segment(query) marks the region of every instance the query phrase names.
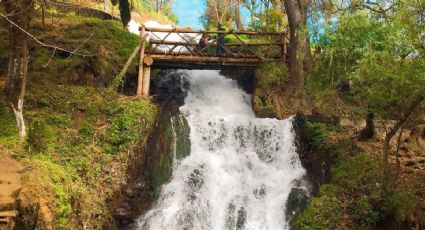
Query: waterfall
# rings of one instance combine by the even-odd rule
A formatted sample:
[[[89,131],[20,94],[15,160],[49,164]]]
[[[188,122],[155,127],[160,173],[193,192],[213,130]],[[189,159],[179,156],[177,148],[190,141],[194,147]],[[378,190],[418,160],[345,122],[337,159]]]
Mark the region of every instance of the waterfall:
[[[285,214],[286,202],[295,181],[303,177],[305,171],[302,167],[294,146],[295,135],[292,125],[292,118],[284,120],[256,118],[251,108],[250,95],[238,88],[236,82],[219,75],[218,71],[184,71],[189,77],[190,87],[184,105],[179,109],[190,125],[191,154],[176,164],[170,182],[163,186],[157,202],[152,209],[138,220],[137,229],[164,230],[195,229],[215,230],[240,229],[254,230],[265,229],[274,230],[289,229]]]

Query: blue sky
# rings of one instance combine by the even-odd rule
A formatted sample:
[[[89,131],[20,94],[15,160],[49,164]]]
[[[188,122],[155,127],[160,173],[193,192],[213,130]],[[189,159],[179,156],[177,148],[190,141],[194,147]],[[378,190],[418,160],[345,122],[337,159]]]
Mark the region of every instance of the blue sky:
[[[177,23],[181,26],[188,26],[199,29],[202,29],[203,27],[200,21],[200,16],[201,16],[205,6],[204,5],[204,1],[202,0],[174,0],[173,5],[173,9],[174,11],[177,15],[179,19],[179,23]]]
[[[193,28],[200,29],[204,29],[200,21],[200,17],[204,11],[205,7],[205,0],[173,0],[173,10],[177,15],[179,19],[178,26],[189,26]],[[242,15],[242,20],[245,25],[248,19],[249,11],[243,7],[241,11]]]

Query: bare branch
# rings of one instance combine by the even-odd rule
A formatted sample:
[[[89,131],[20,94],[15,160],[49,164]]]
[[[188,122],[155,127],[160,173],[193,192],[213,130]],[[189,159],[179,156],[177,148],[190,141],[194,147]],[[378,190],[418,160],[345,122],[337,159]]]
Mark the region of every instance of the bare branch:
[[[44,43],[39,40],[33,35],[21,27],[11,20],[5,15],[2,13],[0,13],[1,18],[2,17],[6,20],[11,24],[20,30],[24,33],[29,37],[35,41],[42,46],[52,49],[54,49],[62,51],[69,54],[74,55],[85,57],[90,57],[97,56],[94,54],[85,54],[72,51],[56,46],[51,45],[47,44]]]
[[[92,33],[82,44],[73,51],[74,54],[76,52],[81,48],[93,37],[94,33]],[[71,53],[70,58],[72,55]]]
[[[53,51],[51,56],[48,62],[44,65],[43,64],[43,68],[46,68],[49,64],[53,58],[56,52],[56,49],[53,50],[55,51]]]

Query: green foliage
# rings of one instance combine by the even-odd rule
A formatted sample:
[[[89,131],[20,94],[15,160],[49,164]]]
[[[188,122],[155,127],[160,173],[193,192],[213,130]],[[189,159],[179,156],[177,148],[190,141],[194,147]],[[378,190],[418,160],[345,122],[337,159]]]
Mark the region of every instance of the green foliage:
[[[351,194],[355,195],[359,197],[363,195],[372,195],[372,191],[376,191],[377,184],[381,183],[382,179],[381,167],[378,161],[363,153],[359,153],[354,159],[351,160],[341,159],[337,166],[332,169],[332,173],[335,183],[344,188]]]
[[[321,44],[323,51],[317,58],[310,85],[317,95],[317,99],[322,100],[326,97],[336,99],[339,93],[342,92],[341,96],[349,102],[355,102],[355,111],[363,114],[371,112],[383,119],[399,119],[409,106],[417,97],[425,92],[425,69],[424,48],[416,41],[425,31],[420,22],[406,20],[400,16],[405,14],[402,6],[395,14],[384,19],[377,19],[362,12],[344,15],[340,18],[336,28],[330,27]],[[337,91],[344,84],[349,85],[349,93],[343,90]],[[330,102],[328,106],[334,106]]]
[[[82,57],[74,55],[70,57],[66,54],[62,54],[57,52],[53,59],[49,62],[52,54],[51,50],[41,48],[35,50],[31,53],[32,59],[28,71],[29,84],[39,84],[43,82],[55,81],[59,84],[85,84],[95,86],[104,85],[110,85],[138,43],[139,37],[126,31],[119,22],[108,20],[103,20],[96,18],[89,18],[68,14],[65,16],[59,16],[63,19],[57,23],[61,30],[55,34],[46,33],[42,34],[37,30],[34,32],[36,36],[42,36],[45,42],[54,43],[59,36],[64,47],[79,47],[81,43],[87,39],[88,34],[94,34],[94,37],[88,40],[78,51],[84,53],[96,54],[96,57]],[[57,28],[48,24],[42,27],[48,30],[54,30]],[[48,16],[53,17],[58,17],[58,13],[48,12]],[[35,20],[33,24],[40,26],[41,21]],[[136,71],[131,66],[128,71]],[[0,35],[0,40],[7,38]],[[43,66],[49,63],[45,69]],[[95,75],[96,79],[92,76]]]
[[[416,203],[413,190],[405,187],[402,188],[395,183],[385,188],[382,184],[383,177],[380,162],[373,158],[363,153],[359,153],[351,159],[344,151],[340,151],[337,164],[332,169],[332,184],[325,184],[320,187],[320,193],[317,198],[313,198],[310,204],[304,212],[296,220],[295,225],[295,229],[338,229],[334,227],[339,225],[341,220],[337,218],[324,219],[329,211],[329,207],[333,207],[337,204],[343,205],[337,208],[338,212],[349,212],[349,216],[359,229],[374,229],[379,221],[384,217],[389,214],[397,216],[405,213],[415,207]],[[333,216],[340,217],[337,215],[333,214]]]
[[[35,191],[41,191],[40,197],[51,203],[50,207],[53,212],[57,229],[80,229],[84,226],[88,229],[101,229],[109,212],[106,203],[113,193],[119,190],[127,179],[125,172],[128,166],[127,153],[142,136],[148,135],[155,121],[157,108],[150,100],[131,100],[121,96],[113,91],[102,88],[94,88],[86,85],[98,86],[98,81],[108,86],[137,44],[139,37],[126,32],[118,22],[78,16],[74,14],[60,15],[53,10],[47,10],[47,17],[61,17],[54,25],[47,23],[43,27],[36,14],[32,22],[32,33],[46,43],[57,43],[59,38],[62,47],[73,49],[80,46],[87,38],[89,33],[95,34],[78,51],[84,53],[95,53],[96,57],[87,57],[71,56],[58,52],[49,63],[52,52],[41,47],[31,50],[31,60],[29,68],[29,78],[24,111],[28,129],[27,145],[34,151],[42,152],[25,158],[27,170],[23,173]],[[0,94],[0,147],[21,156],[27,156],[28,152],[22,145],[17,134],[16,122],[13,113],[6,108],[10,105],[3,105],[4,97]],[[119,144],[119,148],[112,155],[105,151],[113,144],[107,138],[109,130],[123,129],[127,139]],[[0,33],[0,48],[6,43],[8,33]],[[7,49],[0,49],[0,60],[7,57]],[[2,66],[6,61],[0,63],[0,72],[4,70]],[[126,121],[131,121],[132,127],[127,126]],[[72,84],[79,84],[85,86],[72,86]],[[56,33],[45,33],[52,30]],[[42,67],[48,62],[48,66]]]
[[[14,116],[12,112],[7,111],[1,103],[0,105],[0,144],[4,145],[6,147],[12,147],[17,145],[19,141],[18,130],[16,126],[16,121]]]
[[[319,197],[312,198],[307,208],[295,221],[293,228],[296,230],[325,230],[342,229],[340,223],[342,219],[343,211],[341,202],[337,196],[338,192],[338,188],[332,185],[322,185],[320,189]]]
[[[53,141],[52,139],[54,135],[53,133],[53,129],[47,124],[45,120],[41,119],[34,119],[29,127],[27,137],[27,144],[33,151],[38,152],[42,152],[46,151],[49,146]]]
[[[382,215],[380,212],[376,211],[369,201],[369,197],[365,195],[358,200],[356,200],[355,207],[353,215],[353,219],[357,220],[363,228],[370,228],[376,224],[380,219]]]
[[[318,147],[326,140],[327,136],[325,125],[319,122],[315,122],[307,121],[305,123],[305,128],[307,139],[309,140],[308,145],[311,149],[315,149]]]
[[[253,97],[253,106],[257,116],[262,117],[275,117],[276,113],[276,109],[273,101],[271,96],[273,92],[278,92],[282,90],[288,75],[288,72],[284,64],[270,61],[263,64],[256,72],[255,78],[255,82],[256,86]]]
[[[128,149],[130,143],[128,142],[133,139],[132,138],[132,128],[135,124],[133,119],[129,117],[124,115],[117,118],[113,120],[112,125],[108,128],[106,136],[106,141],[110,144],[106,150],[110,153],[114,153]]]
[[[263,96],[259,96],[255,95],[254,98],[254,109],[256,113],[256,116],[261,117],[275,117],[276,113],[276,110],[274,105],[271,99],[268,98]]]
[[[105,139],[108,144],[106,151],[110,153],[114,153],[128,150],[128,149],[131,144],[131,142],[137,134],[135,136],[136,131],[141,128],[139,126],[143,123],[139,123],[141,117],[145,121],[153,118],[155,111],[151,104],[147,103],[144,101],[132,101],[125,104],[120,108],[116,112],[120,111],[117,116],[112,122],[111,126],[107,130],[106,134]]]
[[[261,67],[257,69],[256,74],[256,81],[257,87],[264,88],[264,89],[273,88],[281,88],[283,87],[288,75],[288,71],[285,64],[271,61],[268,61],[261,65]]]
[[[88,122],[84,122],[81,126],[79,130],[79,135],[84,139],[88,139],[92,137],[94,133],[93,128],[93,124],[92,124]]]
[[[159,22],[165,22],[169,23],[170,21],[176,23],[177,25],[178,21],[178,18],[172,8],[172,1],[168,1],[168,3],[164,5],[157,11],[154,8],[153,4],[151,0],[141,0],[137,1],[132,2],[134,3],[135,11],[142,15],[146,15],[150,20],[155,20]]]
[[[154,124],[157,110],[154,104],[147,100],[130,100],[122,98],[115,92],[111,92],[106,89],[98,89],[86,87],[68,86],[57,86],[53,84],[35,85],[28,90],[26,119],[30,120],[34,127],[45,127],[45,123],[37,120],[48,121],[49,128],[54,130],[54,135],[50,136],[48,147],[40,154],[35,155],[33,160],[28,160],[29,168],[41,169],[49,187],[52,191],[55,203],[54,207],[55,217],[61,229],[79,229],[79,223],[75,223],[75,216],[91,229],[101,225],[104,217],[107,213],[107,208],[104,204],[107,197],[124,182],[127,150],[144,135],[148,135],[150,128]],[[127,139],[114,147],[114,155],[106,151],[114,145],[107,138],[111,130],[116,130],[118,126]],[[12,114],[6,113],[4,117],[9,116],[8,123],[12,128],[15,124]],[[131,121],[132,126],[125,126],[127,120]],[[8,136],[6,140],[10,141],[12,136]],[[110,171],[114,169],[114,175]]]
[[[255,31],[265,31],[276,32],[281,31],[284,25],[284,21],[285,15],[281,8],[271,8],[269,9],[265,9],[265,10],[258,13],[257,14],[255,20],[250,23],[250,28],[251,28]]]
[[[397,215],[402,215],[411,209],[412,209],[417,205],[417,200],[413,190],[411,188],[405,187],[401,188],[394,185],[384,190],[381,193],[382,199],[385,206],[388,210],[389,211],[394,213]]]
[[[63,165],[58,164],[51,159],[45,155],[37,155],[31,162],[31,164],[39,169],[43,172],[46,182],[51,186],[55,199],[54,203],[55,207],[56,216],[60,229],[68,229],[70,226],[69,218],[72,213],[71,201],[70,192],[66,184],[72,183],[72,181],[76,179],[75,176],[76,174],[70,168]]]
[[[376,209],[370,202],[375,201],[376,202],[380,200],[380,196],[379,192],[382,187],[379,186],[382,180],[382,172],[380,164],[378,161],[363,153],[360,153],[351,160],[342,159],[335,168],[332,169],[333,179],[336,184],[342,188],[343,188],[345,193],[352,197],[352,202],[350,205],[353,210],[353,218],[357,223],[365,228],[369,228],[375,225],[383,215],[379,212]]]

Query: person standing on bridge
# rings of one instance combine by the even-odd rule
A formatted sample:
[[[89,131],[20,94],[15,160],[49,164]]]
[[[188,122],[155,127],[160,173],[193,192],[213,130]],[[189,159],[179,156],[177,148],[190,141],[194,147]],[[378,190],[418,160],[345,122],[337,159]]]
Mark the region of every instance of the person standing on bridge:
[[[225,37],[225,33],[220,33],[220,32],[225,31],[224,30],[221,25],[220,23],[218,26],[218,28],[219,34],[218,32],[217,37],[217,45],[216,50],[217,56],[225,56],[225,42],[226,44]]]
[[[209,43],[213,42],[213,40],[209,38],[209,36],[205,33],[203,33],[201,39],[199,41],[199,48],[198,46],[199,52],[206,52],[206,49]]]

